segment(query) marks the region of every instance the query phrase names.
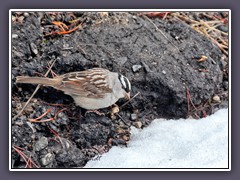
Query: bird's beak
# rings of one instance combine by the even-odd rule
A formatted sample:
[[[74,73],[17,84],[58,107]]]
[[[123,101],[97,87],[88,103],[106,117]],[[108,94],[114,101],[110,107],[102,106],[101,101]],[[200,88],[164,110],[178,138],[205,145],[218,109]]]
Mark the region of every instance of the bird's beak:
[[[130,100],[130,92],[129,92],[125,94],[125,99]]]

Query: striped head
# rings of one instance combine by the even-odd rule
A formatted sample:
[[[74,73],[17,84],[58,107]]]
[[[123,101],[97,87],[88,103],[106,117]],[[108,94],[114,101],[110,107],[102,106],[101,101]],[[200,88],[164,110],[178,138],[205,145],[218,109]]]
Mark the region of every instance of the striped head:
[[[119,80],[121,83],[122,87],[126,92],[126,98],[129,99],[130,99],[131,84],[129,80],[124,76],[120,74],[118,76]]]

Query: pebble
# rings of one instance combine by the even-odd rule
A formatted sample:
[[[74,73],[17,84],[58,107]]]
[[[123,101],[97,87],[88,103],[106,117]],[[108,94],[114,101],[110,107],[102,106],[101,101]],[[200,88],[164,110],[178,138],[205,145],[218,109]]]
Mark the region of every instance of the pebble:
[[[32,51],[36,56],[38,53],[37,46],[33,43],[30,43],[30,46]]]
[[[28,12],[24,12],[23,16],[24,14],[24,17],[29,17],[29,13]]]
[[[223,56],[220,60],[220,68],[222,69],[226,68],[227,64],[228,64],[225,58]]]
[[[224,89],[227,90],[228,90],[228,81],[224,81],[223,84]]]
[[[48,144],[48,139],[47,138],[43,136],[44,137],[42,137],[37,141],[35,145],[36,151],[39,151],[45,148]]]
[[[124,65],[127,61],[128,60],[127,57],[123,57],[119,58],[116,60],[119,65]]]
[[[24,57],[24,54],[20,52],[16,51],[12,51],[15,56],[20,57]]]
[[[130,140],[130,136],[129,135],[125,135],[122,137],[124,141],[129,141]]]
[[[12,38],[14,39],[18,38],[18,35],[16,34],[12,34]]]
[[[134,122],[133,125],[134,126],[139,129],[142,127],[142,122],[140,121],[136,121],[138,122]]]
[[[143,67],[140,65],[133,65],[132,68],[133,72],[135,72],[141,69]]]
[[[47,165],[51,163],[52,161],[53,163],[54,158],[54,154],[50,153],[47,153],[41,160],[42,165],[46,166]]]
[[[161,72],[164,74],[166,74],[166,71],[164,70]]]
[[[131,114],[131,120],[134,121],[137,119],[137,114]]]
[[[213,101],[217,103],[220,103],[221,101],[219,96],[218,95],[214,95],[216,96],[213,96]]]
[[[15,22],[16,21],[16,17],[14,16],[12,16],[12,21]]]
[[[22,126],[23,125],[23,121],[16,121],[15,124],[19,126]]]

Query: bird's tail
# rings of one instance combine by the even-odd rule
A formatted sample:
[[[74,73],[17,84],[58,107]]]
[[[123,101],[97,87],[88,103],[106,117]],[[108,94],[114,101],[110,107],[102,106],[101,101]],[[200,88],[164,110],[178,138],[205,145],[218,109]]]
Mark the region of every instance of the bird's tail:
[[[22,76],[18,76],[17,78],[16,76],[16,82],[19,83],[24,83],[35,84],[39,84],[47,86],[53,86],[59,84],[59,80],[57,79],[51,78],[35,77]]]

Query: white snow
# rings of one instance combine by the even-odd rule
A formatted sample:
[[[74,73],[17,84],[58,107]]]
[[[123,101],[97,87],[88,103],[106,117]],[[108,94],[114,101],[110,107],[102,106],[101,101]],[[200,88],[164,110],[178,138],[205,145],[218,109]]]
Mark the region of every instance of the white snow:
[[[112,147],[108,153],[102,155],[100,159],[91,160],[86,164],[85,168],[229,168],[228,165],[228,109],[223,109],[218,111],[214,114],[208,117],[198,120],[189,119],[171,120],[158,119],[153,121],[150,125],[142,130],[137,129],[133,127],[131,129],[131,138],[128,144],[128,147]]]

